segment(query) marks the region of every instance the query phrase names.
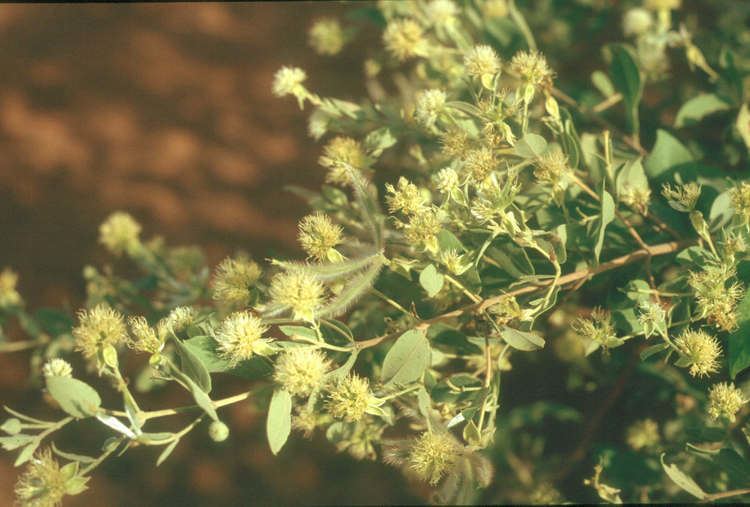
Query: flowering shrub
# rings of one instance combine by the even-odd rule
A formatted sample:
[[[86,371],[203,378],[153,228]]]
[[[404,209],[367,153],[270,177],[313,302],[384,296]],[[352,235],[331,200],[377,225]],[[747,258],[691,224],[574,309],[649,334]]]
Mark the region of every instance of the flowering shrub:
[[[274,95],[293,97],[309,114],[309,134],[325,143],[319,161],[327,176],[320,193],[291,189],[308,200],[314,212],[299,222],[299,242],[308,257],[300,261],[273,259],[264,267],[242,254],[222,261],[211,273],[198,249],[168,246],[159,238],[144,240],[140,225],[126,213],[115,213],[100,226],[100,243],[128,270],[86,267],[87,304],[74,316],[50,308],[29,313],[17,289],[17,274],[6,268],[0,275],[0,316],[4,325],[15,320],[29,337],[0,342],[5,351],[32,349],[32,362],[61,418],[48,422],[9,408],[0,443],[26,467],[15,490],[23,505],[52,505],[84,491],[91,472],[105,459],[142,446],[158,448],[156,465],[164,461],[188,432],[202,427],[216,443],[232,437],[220,410],[232,404],[254,402],[267,411],[267,440],[274,455],[295,435],[323,434],[337,449],[359,459],[378,459],[431,486],[435,503],[591,501],[565,480],[580,461],[588,460],[590,475],[574,478],[606,502],[749,499],[750,279],[749,81],[747,6],[727,2],[722,31],[704,34],[677,0],[649,0],[620,11],[596,1],[542,2],[539,11],[522,13],[512,0],[433,0],[356,6],[359,24],[323,18],[311,26],[310,45],[328,58],[379,26],[382,44],[364,63],[366,98],[355,102],[322,96],[308,89],[306,71],[282,66],[271,85]],[[546,374],[545,369],[564,370],[562,389],[574,397],[599,392],[591,417],[554,397],[518,399],[525,392],[515,373],[526,371],[528,380]],[[56,431],[89,418],[103,425],[113,434],[93,456],[63,451],[49,442]],[[614,32],[588,64],[595,66],[589,85],[564,67],[578,47],[592,45],[580,26],[598,30],[612,18],[622,19],[622,37]],[[144,411],[138,399],[171,383],[187,391],[193,405]],[[214,382],[227,374],[247,380],[247,391],[225,397],[214,394]],[[187,421],[179,432],[156,432],[151,421],[169,417]],[[121,360],[127,353],[141,355],[141,371],[126,371]],[[104,406],[99,392],[116,390],[123,406]],[[575,442],[553,437],[571,431],[569,425],[584,426]],[[596,435],[602,427],[620,432],[596,447]],[[623,422],[606,416],[614,404],[624,404]],[[531,26],[546,34],[538,44]],[[481,496],[491,483],[496,496]]]

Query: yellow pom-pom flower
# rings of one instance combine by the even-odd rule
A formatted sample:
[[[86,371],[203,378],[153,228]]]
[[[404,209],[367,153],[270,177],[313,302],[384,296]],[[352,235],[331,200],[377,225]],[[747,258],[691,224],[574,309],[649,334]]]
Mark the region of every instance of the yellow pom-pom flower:
[[[106,219],[101,225],[99,229],[99,242],[105,246],[109,251],[116,255],[126,254],[133,255],[141,248],[141,242],[139,236],[141,231],[141,227],[139,223],[133,219],[131,215],[123,212],[115,212]]]
[[[383,34],[383,41],[388,52],[400,61],[405,61],[418,56],[425,56],[427,53],[427,41],[424,37],[423,29],[415,21],[408,19],[389,22]]]
[[[87,359],[95,358],[101,349],[108,345],[115,346],[127,340],[127,329],[122,315],[117,311],[104,304],[100,304],[89,310],[83,310],[78,314],[79,324],[73,330],[73,335],[75,339],[75,348],[81,352]]]
[[[452,436],[446,433],[434,432],[425,432],[415,440],[411,447],[408,457],[409,468],[421,479],[433,485],[437,484],[455,462],[458,456],[459,446]]]
[[[329,368],[330,363],[322,352],[310,347],[291,349],[280,356],[277,361],[275,367],[274,379],[280,386],[291,394],[296,396],[305,397],[321,386],[323,379]]]
[[[70,477],[54,458],[50,449],[45,449],[36,453],[29,463],[25,471],[19,478],[15,488],[15,494],[19,504],[25,507],[54,507],[62,505],[62,500],[67,492],[67,483]]]
[[[272,350],[270,339],[264,339],[263,335],[268,329],[259,318],[245,311],[232,313],[221,323],[215,335],[220,357],[235,365],[240,362],[251,358],[255,355],[268,355]]]
[[[258,264],[242,256],[235,258],[228,258],[222,261],[216,269],[213,279],[213,299],[233,307],[244,307],[250,304],[252,297],[251,290],[260,278],[261,270]]]
[[[718,383],[711,387],[709,391],[709,402],[708,413],[711,418],[716,420],[722,417],[733,423],[736,419],[736,415],[744,404],[748,401],[744,396],[740,389],[729,383]]]
[[[339,226],[333,223],[328,216],[319,212],[305,217],[299,222],[299,233],[298,238],[302,247],[308,255],[318,261],[323,262],[325,261],[336,262],[343,260],[343,256],[334,248],[342,242],[343,229]]]
[[[327,405],[328,411],[332,417],[349,422],[355,422],[359,421],[364,417],[366,413],[371,412],[382,404],[371,392],[368,379],[353,374],[333,384],[328,392]]]
[[[695,377],[704,377],[719,370],[719,358],[721,354],[721,348],[717,339],[703,331],[686,330],[675,341],[675,345],[680,351],[683,357],[689,365],[689,373]]]
[[[320,19],[315,22],[308,33],[310,46],[320,55],[336,55],[342,50],[346,42],[346,37],[340,23],[335,19]]]
[[[277,274],[272,280],[269,292],[272,303],[282,307],[290,308],[295,319],[313,321],[317,312],[323,305],[325,298],[325,289],[321,282],[307,270],[300,268],[294,268]]]

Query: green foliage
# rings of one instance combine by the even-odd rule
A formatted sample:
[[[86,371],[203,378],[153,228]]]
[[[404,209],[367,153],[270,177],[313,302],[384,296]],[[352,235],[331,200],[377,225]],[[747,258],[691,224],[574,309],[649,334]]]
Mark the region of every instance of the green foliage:
[[[675,1],[609,3],[540,1],[533,9],[504,0],[357,3],[351,27],[317,22],[310,37],[315,50],[327,56],[354,49],[357,31],[382,36],[382,48],[368,47],[362,99],[347,102],[307,90],[305,70],[284,67],[276,74],[271,91],[310,109],[309,134],[324,143],[319,161],[327,176],[319,192],[291,187],[314,211],[300,222],[300,238],[307,260],[273,259],[263,268],[243,254],[225,260],[212,273],[198,250],[141,238],[141,226],[125,212],[114,213],[100,228],[101,244],[128,269],[86,267],[87,302],[77,317],[53,308],[28,312],[9,268],[0,272],[0,351],[31,350],[32,369],[63,414],[58,421],[43,421],[9,409],[0,445],[30,467],[31,480],[19,480],[19,499],[36,493],[40,464],[65,487],[45,490],[50,504],[82,491],[95,466],[116,453],[157,446],[156,466],[168,459],[184,435],[201,426],[215,443],[232,436],[220,416],[226,405],[251,402],[267,413],[266,436],[272,454],[292,452],[296,437],[317,433],[354,458],[380,460],[433,487],[432,501],[450,503],[672,502],[750,499],[750,406],[750,182],[748,176],[750,69],[746,5],[722,0],[712,29],[702,29],[708,19]],[[69,464],[60,467],[40,444],[62,427],[99,423],[112,435],[95,458],[52,450]],[[143,411],[138,400],[170,385],[183,390],[194,404]],[[244,391],[219,399],[219,382],[229,374],[248,384]],[[173,432],[153,431],[154,419],[186,419],[185,426]],[[141,354],[142,361],[123,360],[128,353]],[[121,408],[101,400],[122,400]],[[17,327],[29,336],[16,340]]]

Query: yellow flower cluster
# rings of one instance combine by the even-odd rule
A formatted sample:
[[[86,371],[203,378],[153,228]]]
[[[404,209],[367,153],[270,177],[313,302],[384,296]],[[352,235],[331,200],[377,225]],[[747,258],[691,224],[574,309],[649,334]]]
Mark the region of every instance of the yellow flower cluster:
[[[422,434],[412,444],[408,457],[409,468],[421,479],[433,485],[437,484],[455,462],[458,457],[459,446],[453,437],[446,433],[429,431]]]
[[[304,269],[295,268],[277,274],[272,280],[269,292],[272,302],[282,307],[291,308],[295,319],[310,321],[314,320],[316,313],[324,303],[325,295],[325,288],[316,277]]]
[[[228,258],[222,261],[217,267],[213,277],[213,299],[233,307],[245,307],[251,303],[251,290],[260,278],[261,270],[257,263],[242,256],[235,258]]]
[[[343,256],[334,248],[342,242],[343,230],[339,225],[333,224],[329,217],[322,213],[318,212],[304,217],[299,224],[299,231],[298,238],[302,247],[309,256],[320,262],[328,261],[331,262],[338,262],[343,260]]]
[[[242,361],[250,359],[254,355],[266,355],[271,352],[270,341],[261,336],[268,330],[260,319],[248,312],[236,312],[228,316],[221,324],[215,335],[215,339],[217,343],[220,356],[234,365]]]
[[[383,41],[388,52],[399,61],[405,61],[418,56],[426,56],[428,45],[427,41],[424,37],[423,29],[415,21],[408,19],[389,22],[383,34]]]
[[[346,42],[344,30],[338,20],[325,18],[316,21],[308,32],[310,46],[320,55],[336,55],[342,50]]]
[[[327,406],[328,411],[333,418],[343,420],[347,422],[356,422],[362,419],[365,415],[370,407],[376,399],[370,390],[368,379],[352,374],[332,385],[328,393]]]
[[[731,422],[736,421],[736,415],[744,404],[748,402],[740,389],[729,383],[718,383],[711,387],[709,391],[709,403],[708,412],[710,417],[715,420],[721,417],[725,418]]]
[[[324,377],[330,367],[330,363],[322,352],[311,347],[292,348],[280,356],[276,362],[274,376],[275,381],[284,389],[294,396],[306,397],[315,390],[320,388]]]
[[[88,359],[96,358],[98,353],[107,345],[115,346],[127,340],[127,329],[122,315],[105,304],[100,304],[91,309],[80,311],[78,315],[79,323],[73,330],[73,335],[75,339],[75,347]]]
[[[140,236],[141,226],[129,214],[122,212],[115,212],[106,219],[101,225],[99,229],[99,242],[105,246],[109,251],[116,255],[120,255],[124,253],[131,255],[137,253],[141,246]]]
[[[337,136],[332,139],[324,148],[323,154],[319,159],[320,165],[328,169],[328,173],[326,177],[327,182],[344,186],[350,184],[354,175],[364,168],[366,160],[365,154],[359,142],[349,137]]]
[[[719,358],[721,354],[721,348],[717,339],[703,331],[686,330],[675,341],[675,346],[679,349],[683,356],[688,362],[690,367],[689,371],[692,376],[702,377],[718,371],[719,367]]]

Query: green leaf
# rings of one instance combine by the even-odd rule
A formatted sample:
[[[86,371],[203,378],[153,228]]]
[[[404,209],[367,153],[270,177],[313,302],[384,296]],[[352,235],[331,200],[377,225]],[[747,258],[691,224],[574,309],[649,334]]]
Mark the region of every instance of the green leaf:
[[[545,340],[541,337],[534,333],[514,329],[504,325],[501,336],[506,343],[515,349],[523,351],[532,351],[542,349],[545,345]]]
[[[644,162],[646,173],[650,178],[657,178],[664,173],[674,167],[679,165],[688,163],[694,160],[693,156],[685,146],[673,136],[665,130],[659,129],[657,133],[655,146]]]
[[[466,250],[464,246],[458,238],[450,231],[446,229],[442,229],[438,234],[438,242],[441,253],[450,250],[455,250],[459,252],[463,252]]]
[[[616,182],[616,193],[619,198],[626,188],[645,190],[649,189],[648,180],[640,158],[641,157],[625,162],[617,175]]]
[[[737,117],[736,123],[736,127],[749,151],[750,149],[750,107],[746,102],[741,108]]]
[[[419,379],[430,364],[430,344],[423,332],[415,330],[410,330],[400,336],[389,350],[384,360],[381,377],[384,383],[404,385]]]
[[[605,190],[602,191],[601,206],[597,236],[597,241],[594,248],[595,260],[598,264],[605,237],[606,226],[613,221],[615,216],[615,204],[611,195]]]
[[[199,335],[183,342],[185,347],[190,349],[191,353],[199,358],[201,362],[210,373],[222,372],[227,371],[230,367],[229,361],[220,357],[217,350],[218,344],[211,336]]]
[[[614,44],[610,46],[612,57],[609,69],[614,87],[622,94],[624,103],[626,108],[626,115],[629,131],[635,133],[639,133],[639,119],[638,108],[643,89],[643,85],[638,68],[634,59],[630,52],[625,46],[618,44]]]
[[[727,190],[718,195],[714,200],[710,209],[708,222],[711,231],[715,231],[727,224],[734,214],[734,210],[732,205],[731,192]]]
[[[743,299],[739,304],[737,308],[738,328],[729,335],[728,362],[730,376],[734,379],[742,371],[750,366],[750,290],[749,288]]]
[[[101,403],[101,399],[97,392],[89,385],[79,380],[70,377],[52,376],[46,379],[47,390],[65,412],[77,418],[84,418],[96,415],[99,410]]]
[[[383,151],[391,147],[396,144],[397,140],[387,127],[381,127],[369,133],[364,140],[364,146],[367,152],[374,157],[379,157]]]
[[[317,341],[318,338],[314,330],[303,326],[283,325],[284,326],[279,326],[279,330],[282,331],[285,335],[290,337],[295,336],[300,336],[309,339]]]
[[[543,137],[537,134],[527,133],[524,137],[518,140],[514,148],[517,156],[528,159],[538,158],[547,150],[547,142]]]
[[[429,264],[426,268],[424,268],[420,274],[419,279],[420,283],[427,293],[431,298],[438,294],[444,283],[444,279],[443,275],[437,272],[437,270],[433,264]]]
[[[602,95],[606,98],[612,96],[615,92],[614,86],[608,76],[603,71],[597,70],[592,73],[591,78],[592,83]]]
[[[750,484],[750,463],[733,449],[729,448],[722,448],[713,459],[721,468],[725,470],[738,485],[746,485]]]
[[[171,454],[179,443],[179,439],[175,439],[164,448],[158,457],[156,463],[157,467],[161,465]]]
[[[210,373],[198,354],[194,353],[192,349],[181,341],[175,338],[174,340],[180,360],[180,369],[189,377],[206,393],[210,393],[212,388],[212,383]]]
[[[674,464],[666,465],[664,461],[664,452],[660,458],[663,469],[672,481],[684,490],[699,499],[704,499],[707,495],[697,483],[690,477],[683,472]]]
[[[650,357],[656,354],[669,348],[669,344],[661,343],[663,344],[658,344],[650,346],[644,349],[640,354],[640,359],[645,360]]]
[[[291,396],[287,391],[280,389],[276,389],[273,394],[270,403],[267,416],[266,432],[269,445],[272,452],[275,456],[279,452],[286,442],[291,430],[291,422],[292,400]]]
[[[679,128],[693,124],[700,121],[707,116],[717,112],[729,109],[730,105],[715,94],[700,94],[686,101],[678,111],[674,124],[675,128]]]

